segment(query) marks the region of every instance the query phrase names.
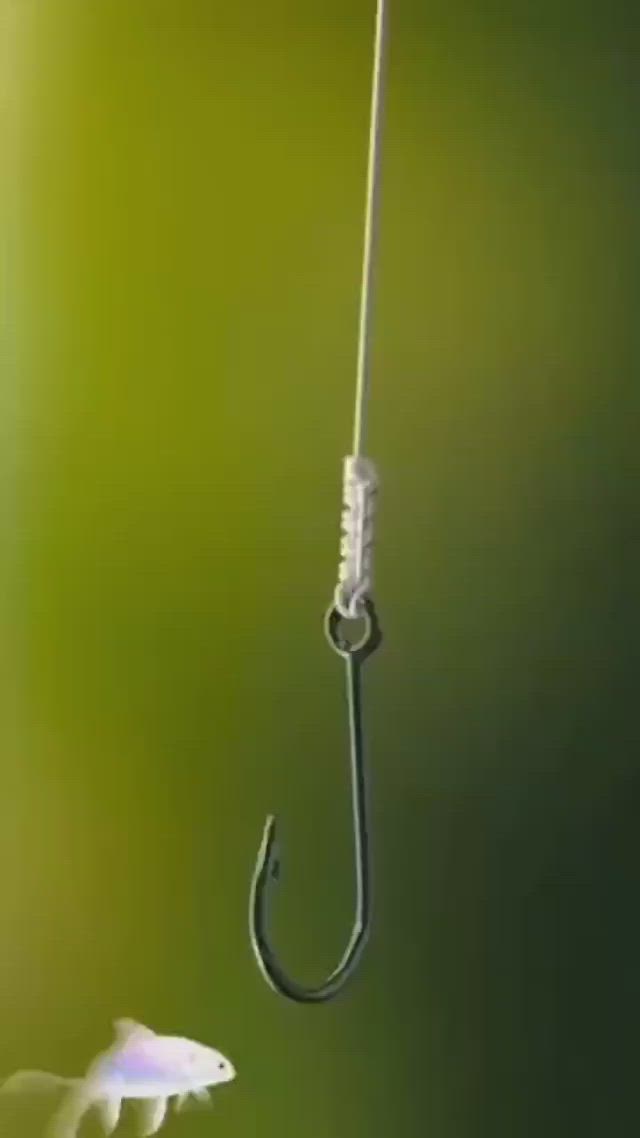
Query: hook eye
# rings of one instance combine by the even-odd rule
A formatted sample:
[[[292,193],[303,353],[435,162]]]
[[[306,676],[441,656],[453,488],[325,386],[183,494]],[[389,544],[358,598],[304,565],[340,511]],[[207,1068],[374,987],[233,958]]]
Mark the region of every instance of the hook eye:
[[[382,635],[374,605],[370,599],[364,599],[363,604],[363,613],[355,619],[345,618],[333,604],[329,609],[325,617],[325,633],[331,647],[345,659],[351,658],[360,664],[380,646]]]

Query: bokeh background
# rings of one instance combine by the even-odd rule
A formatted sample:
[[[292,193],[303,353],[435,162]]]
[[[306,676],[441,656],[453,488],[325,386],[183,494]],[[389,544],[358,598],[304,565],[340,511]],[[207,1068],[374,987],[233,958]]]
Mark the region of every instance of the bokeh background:
[[[234,1059],[240,1077],[217,1095],[215,1110],[170,1121],[166,1135],[485,1138],[605,1134],[636,1128],[639,994],[638,701],[639,155],[638,30],[631,4],[392,2],[369,451],[381,468],[376,593],[387,641],[366,672],[376,879],[376,931],[356,982],[334,1005],[308,1010],[275,998],[251,958],[246,916],[249,881],[265,812],[279,813],[285,850],[275,929],[283,957],[298,976],[318,981],[337,959],[353,904],[342,667],[323,641],[321,620],[337,569],[341,461],[350,444],[373,14],[372,0],[241,0],[3,0],[2,704],[0,1070],[36,1067],[77,1074],[107,1042],[118,1014],[216,1045]],[[0,1132],[10,1138],[40,1136],[51,1103],[0,1101]]]

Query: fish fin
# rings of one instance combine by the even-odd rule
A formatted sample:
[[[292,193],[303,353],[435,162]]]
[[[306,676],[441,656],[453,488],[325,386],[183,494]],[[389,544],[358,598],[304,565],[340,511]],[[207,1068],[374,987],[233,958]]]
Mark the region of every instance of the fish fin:
[[[108,1097],[100,1100],[95,1104],[98,1112],[103,1129],[106,1135],[111,1135],[115,1130],[120,1119],[122,1104],[122,1099],[118,1097]]]
[[[116,1039],[121,1044],[133,1036],[140,1037],[155,1038],[157,1034],[145,1026],[129,1018],[119,1018],[113,1022],[113,1026]]]
[[[150,1138],[159,1131],[165,1119],[168,1102],[167,1097],[151,1099],[142,1101],[141,1106],[142,1119],[140,1132],[141,1138]]]
[[[87,1085],[85,1080],[77,1080],[77,1085],[73,1087],[65,1097],[59,1108],[52,1117],[46,1132],[46,1138],[76,1138],[81,1121],[95,1100],[95,1095]]]
[[[175,1108],[176,1112],[180,1112],[188,1108],[193,1105],[194,1100],[202,1104],[211,1104],[212,1100],[209,1092],[206,1087],[186,1093],[183,1093],[175,1097]]]
[[[198,1102],[203,1103],[210,1104],[212,1100],[209,1090],[205,1087],[196,1089],[192,1092],[193,1096]]]
[[[8,1077],[0,1087],[0,1094],[12,1094],[49,1093],[65,1086],[73,1085],[76,1081],[43,1071],[33,1070],[21,1070]]]

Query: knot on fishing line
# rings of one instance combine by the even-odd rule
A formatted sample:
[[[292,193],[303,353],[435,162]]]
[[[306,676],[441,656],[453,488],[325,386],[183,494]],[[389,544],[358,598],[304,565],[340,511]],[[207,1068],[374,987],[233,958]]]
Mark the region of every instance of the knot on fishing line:
[[[372,590],[374,520],[378,487],[378,477],[374,462],[362,456],[349,455],[344,460],[343,489],[343,508],[341,519],[340,565],[334,599],[337,611],[346,619],[356,619],[362,615],[365,599]]]

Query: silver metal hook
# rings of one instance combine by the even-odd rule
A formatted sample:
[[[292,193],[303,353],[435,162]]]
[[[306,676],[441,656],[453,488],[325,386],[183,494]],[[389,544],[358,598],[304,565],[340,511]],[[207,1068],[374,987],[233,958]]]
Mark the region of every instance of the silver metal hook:
[[[249,921],[252,946],[259,966],[265,979],[275,992],[299,1003],[321,1003],[334,999],[356,970],[369,936],[371,917],[371,878],[367,807],[367,789],[362,718],[361,683],[361,669],[364,662],[379,647],[382,637],[374,606],[371,600],[363,600],[365,627],[362,639],[352,644],[339,633],[343,618],[335,607],[330,607],[325,619],[325,632],[331,646],[346,662],[355,866],[356,904],[351,934],[341,960],[324,983],[314,988],[305,987],[289,977],[279,963],[268,938],[268,914],[270,885],[279,876],[279,861],[276,849],[276,819],[272,814],[267,818],[253,876],[250,896]]]

